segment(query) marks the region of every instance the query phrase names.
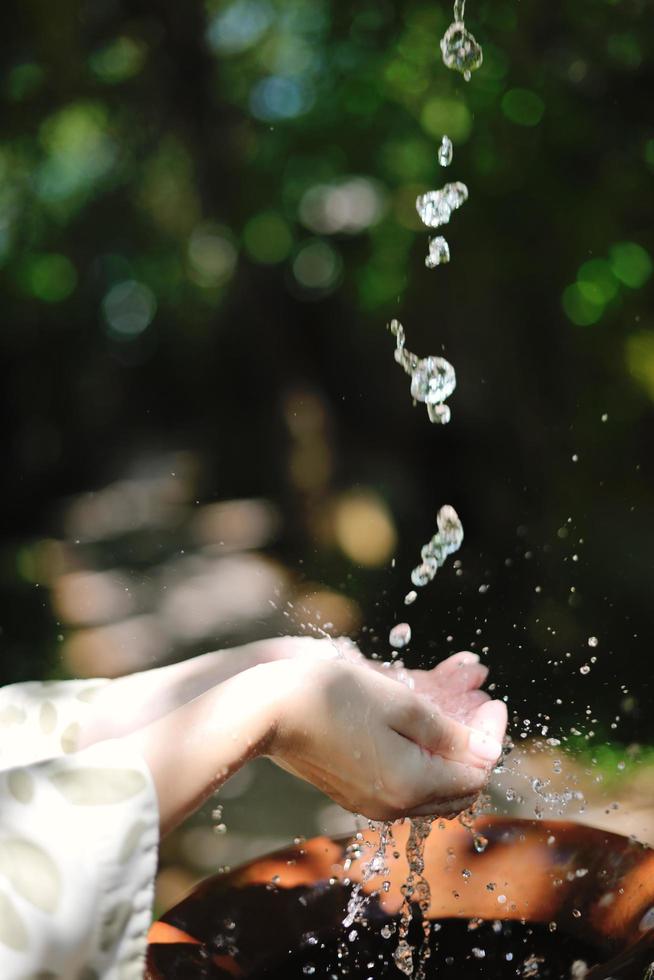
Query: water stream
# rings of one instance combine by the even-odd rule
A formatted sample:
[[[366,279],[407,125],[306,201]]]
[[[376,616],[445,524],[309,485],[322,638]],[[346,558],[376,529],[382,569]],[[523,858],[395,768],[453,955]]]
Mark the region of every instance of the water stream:
[[[432,925],[428,917],[431,899],[429,884],[424,875],[424,847],[432,827],[433,817],[411,818],[406,851],[408,875],[402,889],[403,901],[399,917],[397,946],[393,956],[396,967],[405,975],[424,980],[427,962],[431,954],[430,939]],[[406,333],[398,319],[392,319],[390,329],[396,341],[395,360],[411,378],[410,392],[415,403],[420,402],[426,405],[429,420],[436,424],[448,424],[452,414],[446,401],[456,390],[455,368],[444,357],[431,355],[421,359],[406,347]],[[414,589],[407,593],[404,600],[406,607],[417,599],[416,589],[423,588],[431,582],[448,557],[459,549],[463,541],[463,526],[452,505],[443,505],[437,515],[437,533],[421,548],[421,562],[410,572]],[[484,60],[481,47],[464,25],[465,0],[454,0],[454,19],[441,40],[441,49],[444,65],[460,72],[467,81]],[[423,224],[431,230],[448,224],[452,216],[469,198],[468,188],[463,182],[455,181],[420,195],[416,201],[416,209]],[[450,262],[450,248],[446,239],[439,235],[429,239],[425,264],[430,270]],[[411,626],[403,621],[390,629],[389,642],[394,651],[404,648],[411,641]],[[368,880],[378,866],[384,866],[383,852],[391,829],[387,828],[380,832],[379,849],[364,868],[364,881]],[[450,137],[443,135],[437,153],[438,164],[444,168],[452,164],[454,147]],[[472,832],[474,849],[480,854],[486,847],[486,839],[475,833],[473,815],[469,813],[460,817],[462,825]],[[409,935],[415,914],[420,917],[423,938],[418,948],[411,944]],[[355,920],[360,911],[361,897],[355,886],[345,923]]]

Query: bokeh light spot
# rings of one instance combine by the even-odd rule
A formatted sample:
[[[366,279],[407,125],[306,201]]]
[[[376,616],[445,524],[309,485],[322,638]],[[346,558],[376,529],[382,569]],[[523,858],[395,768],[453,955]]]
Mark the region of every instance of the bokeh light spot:
[[[641,246],[633,242],[622,242],[612,246],[609,253],[611,268],[615,276],[625,285],[634,289],[642,287],[652,274],[652,260],[648,252]]]
[[[368,567],[376,567],[382,565],[390,559],[397,543],[397,536],[392,517],[386,504],[378,494],[371,490],[356,490],[343,494],[336,503],[334,514],[334,534],[339,547],[352,562]]]
[[[40,65],[33,62],[24,62],[11,69],[5,83],[5,92],[9,100],[13,102],[21,102],[31,97],[40,87],[44,77],[44,72]]]
[[[570,320],[575,324],[581,326],[591,325],[597,322],[601,317],[604,309],[604,305],[601,299],[595,300],[591,298],[589,289],[583,290],[577,282],[565,288],[562,297],[563,309]]]
[[[27,261],[23,271],[23,281],[26,288],[32,295],[43,301],[53,303],[59,302],[72,295],[77,283],[77,274],[75,268],[69,259],[63,255],[56,253],[32,255]]]
[[[326,242],[316,240],[303,245],[297,253],[293,262],[293,273],[298,283],[309,290],[318,290],[324,292],[333,290],[339,282],[342,271],[342,261],[338,253]]]
[[[237,258],[237,253],[228,230],[211,224],[201,224],[194,229],[189,239],[188,254],[191,278],[202,287],[219,287],[229,280],[233,274]]]
[[[383,212],[383,201],[380,189],[373,181],[362,177],[352,177],[329,185],[323,184],[314,185],[304,194],[300,203],[299,212],[300,219],[307,228],[319,234],[329,234],[340,233],[355,234],[377,223],[380,219]]]
[[[580,267],[577,279],[577,284],[582,294],[593,303],[600,304],[605,304],[614,298],[617,294],[619,286],[610,264],[604,259],[597,258],[587,261]]]
[[[116,145],[109,135],[106,108],[96,103],[80,102],[66,106],[45,120],[40,131],[41,142],[49,155],[37,172],[36,179],[37,192],[43,200],[58,202],[87,191],[111,170],[116,160]]]
[[[654,331],[641,331],[627,337],[625,348],[625,358],[628,370],[632,376],[645,390],[654,402]]]
[[[519,88],[508,89],[502,98],[501,107],[504,114],[510,121],[518,125],[529,127],[539,125],[545,110],[545,103],[537,94],[527,89]]]
[[[287,258],[290,253],[293,241],[292,234],[287,223],[276,211],[266,211],[255,216],[247,222],[243,231],[243,243],[248,254],[256,261],[263,264],[274,264],[282,261]]]
[[[132,280],[126,280],[115,285],[111,288],[102,301],[102,311],[111,334],[122,339],[131,339],[137,337],[149,326],[156,312],[156,299],[149,287],[142,283]]]
[[[264,121],[277,121],[295,118],[307,112],[313,102],[313,97],[306,82],[298,78],[289,78],[281,76],[270,76],[257,82],[252,89],[250,96],[250,108],[255,117]]]
[[[441,97],[432,98],[425,104],[421,116],[421,123],[424,130],[432,136],[440,138],[446,132],[455,142],[462,143],[468,139],[472,126],[472,117],[467,107],[464,103],[451,98]]]
[[[94,75],[102,81],[109,84],[115,84],[126,80],[139,73],[144,64],[147,52],[144,44],[131,37],[121,36],[113,40],[102,48],[92,54],[89,58],[89,66]]]
[[[218,54],[237,54],[251,47],[261,39],[273,20],[273,11],[269,3],[264,0],[237,0],[214,16],[207,29],[207,39],[211,48]]]

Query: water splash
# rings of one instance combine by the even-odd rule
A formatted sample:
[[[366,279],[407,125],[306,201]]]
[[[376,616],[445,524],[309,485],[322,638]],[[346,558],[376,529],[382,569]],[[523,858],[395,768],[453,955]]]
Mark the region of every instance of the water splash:
[[[438,152],[438,161],[441,167],[446,167],[451,164],[453,157],[453,144],[451,140],[447,135],[443,135]]]
[[[425,259],[425,265],[429,268],[435,268],[439,265],[445,264],[450,261],[450,255],[449,244],[443,236],[438,236],[429,240],[429,249],[428,254]]]
[[[422,359],[408,350],[405,345],[405,332],[401,323],[395,319],[390,322],[390,329],[396,340],[395,359],[411,377],[411,394],[414,400],[426,404],[430,422],[444,424],[449,422],[451,415],[449,407],[443,404],[456,388],[456,376],[453,366],[444,358],[432,356]]]
[[[366,909],[371,900],[379,894],[380,890],[386,890],[386,881],[382,881],[382,887],[365,894],[364,886],[375,877],[389,876],[390,870],[386,863],[386,850],[395,847],[392,831],[392,823],[369,820],[368,824],[371,831],[378,834],[378,845],[370,859],[362,864],[361,881],[355,884],[349,897],[346,915],[342,924],[346,929],[357,923],[363,922]],[[361,835],[358,834],[356,842],[348,848],[347,858],[344,867],[345,871],[349,870],[352,860],[361,857]]]
[[[415,567],[411,574],[411,582],[418,588],[424,587],[434,579],[439,567],[443,566],[448,556],[456,552],[462,544],[464,535],[462,524],[454,508],[450,505],[444,505],[439,511],[437,517],[438,532],[421,549],[422,563]]]
[[[402,649],[410,643],[411,639],[411,626],[407,623],[403,622],[396,625],[389,631],[389,644],[395,649]]]
[[[427,227],[436,228],[448,223],[452,213],[463,205],[469,196],[467,186],[461,182],[446,183],[440,190],[429,191],[416,199],[416,209],[421,220]]]
[[[443,63],[450,69],[460,72],[466,81],[470,80],[472,72],[478,69],[483,64],[483,51],[481,46],[466,28],[464,22],[465,0],[455,0],[454,7],[454,18],[440,42]]]
[[[431,903],[430,885],[424,875],[424,851],[426,839],[429,835],[434,817],[418,817],[410,819],[410,831],[406,847],[406,854],[408,865],[408,876],[402,888],[403,902],[400,911],[398,934],[398,945],[393,955],[395,963],[399,970],[407,976],[414,976],[416,980],[424,980],[426,961],[430,954],[429,948],[430,922],[426,919]],[[414,951],[407,939],[412,920],[414,903],[418,908],[423,920],[424,939],[418,954],[418,965],[414,974]]]

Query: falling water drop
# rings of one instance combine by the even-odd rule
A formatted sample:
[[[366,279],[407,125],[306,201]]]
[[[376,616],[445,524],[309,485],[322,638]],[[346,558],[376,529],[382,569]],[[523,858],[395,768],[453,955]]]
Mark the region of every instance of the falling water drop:
[[[442,189],[430,191],[417,197],[416,208],[420,218],[427,227],[435,228],[448,223],[450,219],[452,211],[461,207],[469,197],[467,186],[463,183],[459,181],[446,184]]]
[[[483,62],[483,52],[481,47],[473,36],[466,28],[464,23],[465,7],[465,0],[455,0],[453,12],[453,22],[448,28],[440,43],[443,61],[446,66],[463,74],[466,81],[470,80],[472,71],[477,70]]]
[[[451,164],[453,156],[453,143],[447,135],[443,135],[438,152],[438,161],[441,167],[446,167]]]
[[[441,49],[443,61],[446,67],[460,72],[466,81],[470,80],[472,72],[478,69],[483,61],[483,50],[472,34],[467,30],[462,22],[455,21],[450,25],[441,41]]]
[[[440,265],[450,262],[450,253],[449,244],[443,236],[438,236],[429,240],[429,249],[428,254],[425,259],[425,264],[427,268],[435,268]]]
[[[417,401],[429,404],[438,404],[443,402],[454,392],[456,385],[456,376],[453,366],[443,357],[430,356],[419,361],[412,375],[411,382],[411,395]]]
[[[407,623],[403,622],[398,624],[391,629],[389,633],[389,642],[392,647],[396,649],[402,649],[410,643],[411,639],[411,626]]]
[[[448,405],[441,404],[433,405],[429,404],[427,405],[428,417],[432,423],[441,424],[448,424],[451,418],[451,411]]]
[[[426,404],[430,421],[443,424],[449,421],[451,414],[448,407],[441,405],[454,391],[456,386],[456,376],[453,366],[443,357],[431,356],[421,359],[407,349],[405,345],[405,332],[401,322],[392,319],[390,329],[396,340],[395,359],[411,377],[411,395],[415,401]],[[437,411],[434,406],[442,406]]]
[[[421,552],[422,563],[411,571],[411,580],[413,585],[419,588],[428,584],[435,576],[438,570],[445,562],[448,557],[459,549],[463,541],[464,533],[462,524],[455,509],[450,505],[444,505],[439,511],[437,517],[438,532],[422,547]]]
[[[593,648],[597,647],[599,642],[597,637],[595,636],[590,636],[588,639],[588,646]]]
[[[417,593],[415,590],[410,590],[404,597],[404,605],[410,605],[414,603],[417,597]]]

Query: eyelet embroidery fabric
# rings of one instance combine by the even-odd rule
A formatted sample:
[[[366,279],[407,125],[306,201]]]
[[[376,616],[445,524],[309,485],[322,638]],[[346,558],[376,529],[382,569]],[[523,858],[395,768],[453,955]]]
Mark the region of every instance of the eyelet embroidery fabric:
[[[7,980],[139,980],[143,974],[147,932],[151,919],[159,833],[157,796],[147,765],[119,740],[104,741],[75,752],[80,725],[95,693],[109,681],[95,680],[43,684],[32,682],[0,689],[0,977]]]

